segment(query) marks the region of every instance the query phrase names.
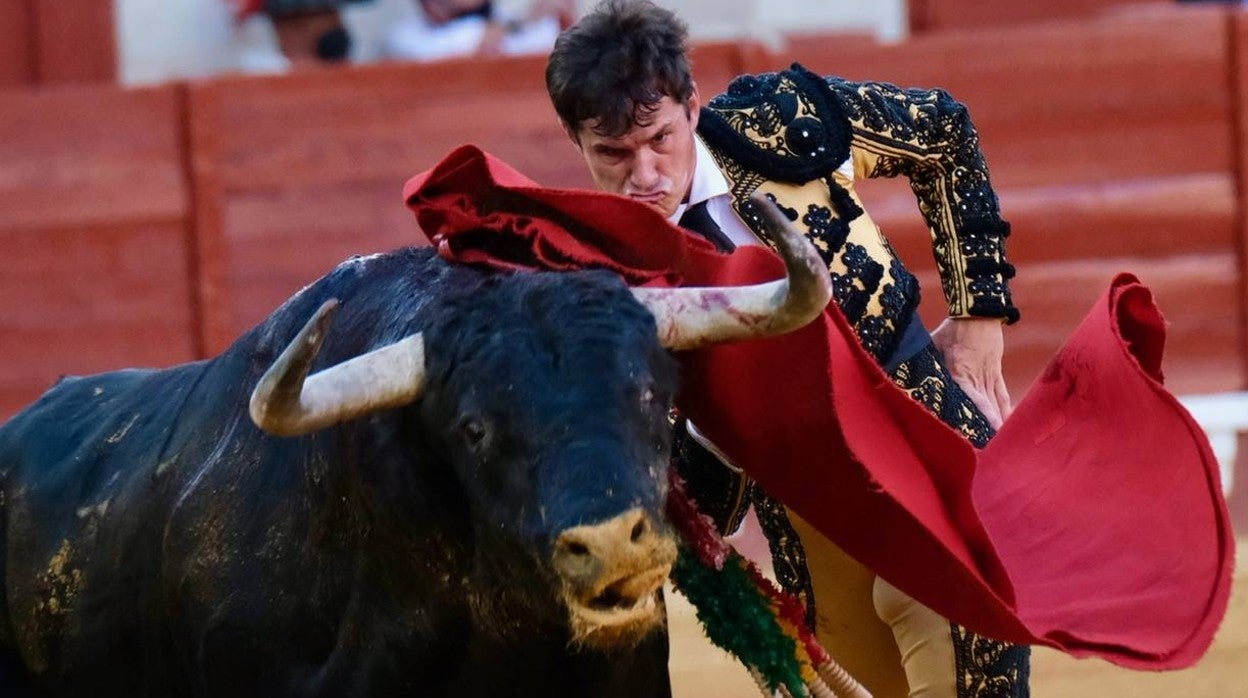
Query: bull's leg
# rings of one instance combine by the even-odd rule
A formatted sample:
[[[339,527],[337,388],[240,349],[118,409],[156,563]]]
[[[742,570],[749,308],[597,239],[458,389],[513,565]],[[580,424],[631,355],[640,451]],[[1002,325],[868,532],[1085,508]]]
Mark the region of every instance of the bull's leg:
[[[400,637],[398,633],[364,630],[364,644],[359,638],[337,645],[330,657],[321,666],[292,671],[289,694],[293,698],[380,698],[416,695],[436,696],[446,668],[455,666],[459,663],[452,648],[458,641],[454,638],[445,638],[438,642],[420,642],[425,651],[413,652],[411,647],[401,647],[412,640],[410,631]],[[362,632],[353,628],[352,633]]]
[[[569,645],[566,637],[539,637],[503,640],[478,637],[474,639],[462,664],[450,681],[423,695],[441,698],[494,698],[498,696],[577,696],[600,698],[671,698],[671,689],[668,671],[669,643],[666,629],[659,629],[647,636],[636,647],[611,651],[602,651]]]
[[[5,504],[5,485],[0,477],[0,696],[11,696],[15,698],[25,698],[35,695],[29,683],[28,675],[19,654],[13,646],[14,640],[10,625],[10,615],[7,602],[8,590],[6,578],[7,540],[7,516]]]

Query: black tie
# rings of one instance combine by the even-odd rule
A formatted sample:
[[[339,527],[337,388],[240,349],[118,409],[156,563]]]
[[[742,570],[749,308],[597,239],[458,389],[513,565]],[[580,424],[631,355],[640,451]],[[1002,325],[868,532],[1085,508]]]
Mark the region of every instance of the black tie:
[[[714,244],[720,251],[729,252],[735,249],[735,245],[715,222],[707,210],[707,201],[704,200],[687,208],[679,221],[679,225],[700,235]]]

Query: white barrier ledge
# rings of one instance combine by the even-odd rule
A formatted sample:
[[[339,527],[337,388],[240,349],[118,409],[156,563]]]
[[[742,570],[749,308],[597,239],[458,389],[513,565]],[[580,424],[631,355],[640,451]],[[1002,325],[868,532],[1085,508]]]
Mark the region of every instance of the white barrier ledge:
[[[1248,432],[1248,391],[1213,394],[1181,396],[1179,400],[1207,434],[1220,468],[1224,495],[1229,495],[1232,489],[1239,433]]]

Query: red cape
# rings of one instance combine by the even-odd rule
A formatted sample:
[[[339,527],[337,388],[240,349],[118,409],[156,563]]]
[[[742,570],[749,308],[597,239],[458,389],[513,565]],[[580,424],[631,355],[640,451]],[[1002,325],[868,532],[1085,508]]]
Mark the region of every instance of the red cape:
[[[730,344],[681,354],[683,388],[676,404],[735,462],[833,542],[895,586],[952,620],[1000,640],[1051,646],[1075,655],[1095,655],[1125,666],[1165,670],[1192,665],[1207,649],[1229,601],[1234,545],[1216,463],[1202,430],[1161,383],[1164,322],[1147,288],[1126,273],[1117,277],[985,450],[980,452],[896,386],[860,345],[835,303],[813,324],[783,337]],[[444,258],[511,269],[609,268],[634,285],[737,285],[779,278],[784,267],[768,249],[747,246],[725,256],[641,204],[599,192],[544,189],[477,148],[463,146],[406,184],[403,196]]]

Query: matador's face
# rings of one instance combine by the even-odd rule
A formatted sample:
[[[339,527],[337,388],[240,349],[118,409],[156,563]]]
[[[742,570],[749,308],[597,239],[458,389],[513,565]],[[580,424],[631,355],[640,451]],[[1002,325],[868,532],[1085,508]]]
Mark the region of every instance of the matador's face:
[[[670,217],[687,197],[692,182],[695,164],[695,149],[694,138],[700,106],[696,88],[686,105],[664,96],[654,110],[642,116],[644,120],[619,137],[609,137],[595,131],[596,119],[583,122],[574,138],[596,185],[601,190],[626,196],[657,209],[665,217]]]

